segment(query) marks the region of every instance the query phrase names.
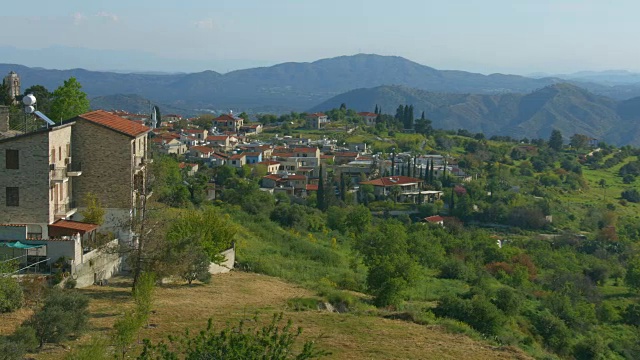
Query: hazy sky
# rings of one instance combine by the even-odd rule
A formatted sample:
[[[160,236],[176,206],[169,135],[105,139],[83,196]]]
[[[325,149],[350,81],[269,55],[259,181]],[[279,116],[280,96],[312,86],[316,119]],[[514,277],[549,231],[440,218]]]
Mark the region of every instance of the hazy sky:
[[[446,1],[414,0],[318,0],[109,0],[31,0],[23,2],[11,1],[3,4],[0,16],[0,47],[18,47],[13,54],[25,65],[50,67],[41,52],[25,52],[18,49],[40,49],[55,46],[119,51],[102,53],[101,58],[88,65],[80,59],[69,58],[67,68],[82,67],[101,69],[192,71],[210,69],[222,72],[245,67],[291,61],[312,61],[322,58],[363,53],[403,56],[411,60],[440,69],[458,69],[481,72],[525,73],[542,72],[558,73],[586,70],[623,69],[640,71],[640,48],[636,39],[640,31],[640,2],[628,0],[605,1],[599,0],[450,0]],[[108,59],[131,54],[131,60],[124,64]]]

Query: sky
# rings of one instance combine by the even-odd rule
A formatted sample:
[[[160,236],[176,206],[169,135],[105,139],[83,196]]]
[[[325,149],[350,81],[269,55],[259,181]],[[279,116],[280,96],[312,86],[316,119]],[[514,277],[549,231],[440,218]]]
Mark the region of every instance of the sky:
[[[31,0],[27,2],[5,2],[0,15],[0,63],[13,62],[25,65],[59,69],[80,67],[96,70],[191,72],[206,70],[225,72],[237,69],[287,62],[308,62],[324,58],[361,53],[402,56],[413,61],[439,69],[456,69],[484,73],[567,73],[585,70],[623,69],[640,72],[640,50],[636,38],[640,31],[640,2],[629,0],[604,1],[600,0],[437,0],[315,0],[109,0]]]

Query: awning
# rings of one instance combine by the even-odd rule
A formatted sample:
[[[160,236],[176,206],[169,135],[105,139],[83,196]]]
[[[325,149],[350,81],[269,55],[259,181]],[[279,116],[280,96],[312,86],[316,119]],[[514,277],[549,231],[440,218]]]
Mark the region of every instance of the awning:
[[[9,248],[25,249],[29,249],[40,248],[44,246],[45,245],[32,245],[24,244],[18,241],[11,243],[0,243],[0,246],[11,247]]]
[[[91,232],[97,229],[99,226],[95,224],[86,223],[77,221],[65,220],[61,219],[52,224],[48,224],[49,231],[49,235],[54,237],[59,236],[72,236],[78,233],[83,236],[87,232]]]

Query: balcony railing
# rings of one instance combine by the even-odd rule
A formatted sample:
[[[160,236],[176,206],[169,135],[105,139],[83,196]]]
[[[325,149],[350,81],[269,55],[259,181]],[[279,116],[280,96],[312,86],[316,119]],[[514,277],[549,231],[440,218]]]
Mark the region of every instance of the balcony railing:
[[[55,204],[54,209],[55,207],[54,214],[56,216],[63,216],[61,217],[69,216],[76,212],[77,210],[76,202],[74,201],[70,201],[68,198],[65,202],[63,199],[63,201]]]
[[[136,169],[137,170],[141,170],[145,166],[148,164],[152,163],[153,160],[148,158],[149,157],[141,156],[134,156],[134,165]]]
[[[67,176],[80,176],[82,172],[81,162],[70,162],[72,163],[67,164],[66,168],[67,172]]]
[[[68,177],[79,176],[82,174],[81,165],[79,162],[74,162],[68,164],[64,166],[59,166],[55,164],[50,164],[51,179],[54,181],[63,181],[68,180]]]

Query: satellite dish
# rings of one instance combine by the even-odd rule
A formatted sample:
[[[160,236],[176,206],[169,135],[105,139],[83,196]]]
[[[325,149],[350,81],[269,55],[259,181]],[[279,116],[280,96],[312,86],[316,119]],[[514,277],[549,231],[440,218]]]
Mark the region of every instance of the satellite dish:
[[[31,114],[35,112],[35,107],[31,105],[29,105],[24,107],[24,112],[27,114]]]
[[[36,99],[34,95],[33,94],[29,94],[23,97],[23,104],[27,106],[31,106],[35,104],[36,103]],[[33,111],[29,112],[30,113],[34,112]]]

